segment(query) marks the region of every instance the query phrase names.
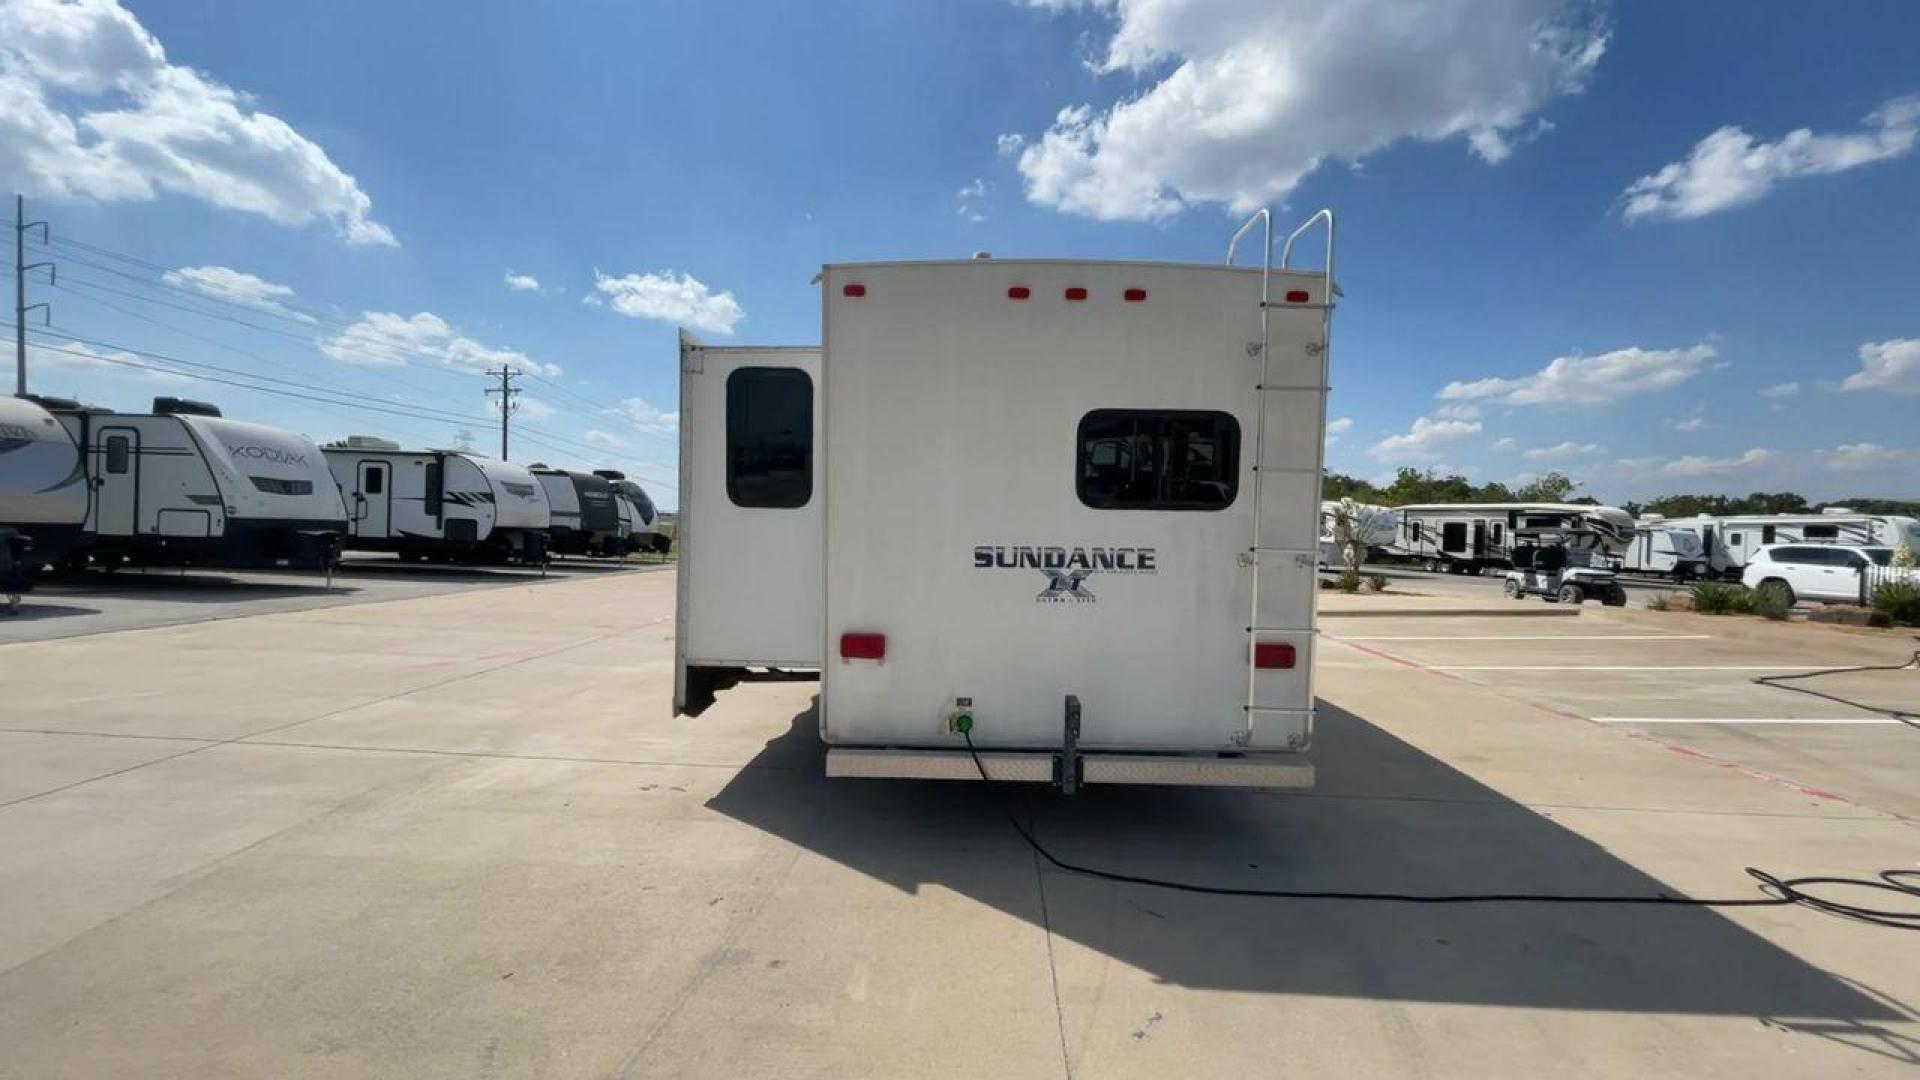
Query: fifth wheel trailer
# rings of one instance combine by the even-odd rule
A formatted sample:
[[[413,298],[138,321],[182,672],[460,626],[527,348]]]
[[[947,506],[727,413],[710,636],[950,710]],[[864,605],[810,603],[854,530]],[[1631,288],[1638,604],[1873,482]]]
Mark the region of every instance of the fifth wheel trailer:
[[[826,265],[821,352],[683,348],[680,624],[676,710],[696,710],[741,666],[822,668],[818,721],[830,776],[1051,781],[1067,789],[1098,782],[1309,787],[1318,518],[1332,275],[1332,214],[1322,211],[1293,235],[1275,268],[1196,264],[998,259]],[[1326,270],[1287,270],[1293,239],[1324,224]],[[1235,239],[1264,224],[1263,251],[1275,250],[1264,210]]]
[[[1770,515],[1701,516],[1661,520],[1663,528],[1688,532],[1699,537],[1714,572],[1738,580],[1751,554],[1760,547],[1777,543],[1828,543],[1897,547],[1904,545],[1920,552],[1920,520],[1911,517],[1859,513],[1843,507],[1831,507],[1817,513]]]
[[[305,437],[271,427],[226,419],[213,405],[168,397],[155,398],[151,414],[122,413],[59,399],[37,399],[62,422],[80,449],[90,491],[84,543],[95,561],[123,558],[136,563],[177,565],[325,567],[336,560],[346,514],[318,447]]]
[[[1422,564],[1429,570],[1476,574],[1488,568],[1506,569],[1512,566],[1511,554],[1516,532],[1572,528],[1603,555],[1619,555],[1633,540],[1634,520],[1621,509],[1599,505],[1552,503],[1410,504],[1397,508],[1400,520],[1398,536],[1387,551],[1398,559]]]
[[[405,451],[392,441],[368,436],[353,436],[324,448],[326,463],[348,507],[348,548],[393,551],[405,559],[502,560],[527,564],[544,563],[551,512],[542,483],[523,466],[454,450]]]

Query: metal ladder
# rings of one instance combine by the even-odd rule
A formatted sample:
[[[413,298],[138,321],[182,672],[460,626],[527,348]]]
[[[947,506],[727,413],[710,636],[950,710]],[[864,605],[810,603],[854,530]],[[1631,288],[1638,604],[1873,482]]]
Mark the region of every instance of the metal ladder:
[[[1319,508],[1319,480],[1324,470],[1326,407],[1328,387],[1331,318],[1337,291],[1334,278],[1335,218],[1331,209],[1321,209],[1292,232],[1283,243],[1280,269],[1291,270],[1291,253],[1297,240],[1324,220],[1326,228],[1325,291],[1318,304],[1274,303],[1270,297],[1273,265],[1273,228],[1270,210],[1262,207],[1241,225],[1228,244],[1226,263],[1233,266],[1238,243],[1258,224],[1263,228],[1263,257],[1260,304],[1260,379],[1254,388],[1258,402],[1255,425],[1252,541],[1241,560],[1252,572],[1251,602],[1247,624],[1247,688],[1239,741],[1243,746],[1251,742],[1257,706],[1256,691],[1258,670],[1255,665],[1254,646],[1260,634],[1273,632],[1312,633],[1312,619],[1306,627],[1266,626],[1260,625],[1261,569],[1266,558],[1306,560],[1309,567],[1318,566],[1317,525],[1314,531],[1316,547],[1308,549],[1263,545],[1263,476],[1276,472],[1300,470],[1296,467],[1273,466],[1264,460],[1266,423],[1273,392],[1318,392],[1320,438],[1316,444],[1313,472],[1316,478],[1314,512],[1317,523]],[[1275,307],[1321,311],[1322,325],[1319,347],[1320,370],[1317,384],[1276,386],[1271,383],[1270,312]],[[1311,657],[1307,655],[1308,703],[1313,701]],[[1317,607],[1317,586],[1311,602]]]

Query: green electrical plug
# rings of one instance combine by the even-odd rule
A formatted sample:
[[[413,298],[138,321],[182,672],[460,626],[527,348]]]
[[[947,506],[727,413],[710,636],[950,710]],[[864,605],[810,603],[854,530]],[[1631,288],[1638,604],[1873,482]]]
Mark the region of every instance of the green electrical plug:
[[[963,709],[955,712],[950,719],[952,729],[957,733],[966,734],[972,730],[974,719],[971,711]]]

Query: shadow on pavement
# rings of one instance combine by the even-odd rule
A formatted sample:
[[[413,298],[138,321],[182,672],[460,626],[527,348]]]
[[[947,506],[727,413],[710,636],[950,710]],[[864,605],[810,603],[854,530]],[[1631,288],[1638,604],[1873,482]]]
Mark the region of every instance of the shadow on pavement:
[[[1646,895],[1672,890],[1599,846],[1356,717],[1322,702],[1314,746],[1320,786],[1310,794],[1199,789],[1094,787],[1069,798],[1043,788],[996,791],[978,783],[826,780],[814,711],[804,712],[707,806],[908,893],[936,885],[998,908],[1174,985],[1256,992],[1578,1010],[1662,1012],[1839,1021],[1856,1038],[1871,1037],[1869,1021],[1898,1019],[1902,1011],[1801,960],[1714,911],[1698,909],[1494,904],[1441,906],[1348,902],[1306,902],[1193,895],[1045,870],[1004,819],[1012,806],[1061,859],[1125,873],[1229,886],[1432,893],[1540,892]],[[1728,866],[1724,894],[1741,895],[1751,886],[1739,866]]]
[[[170,569],[147,572],[121,570],[110,573],[93,571],[44,579],[34,594],[72,598],[109,594],[165,602],[198,603],[230,603],[242,601],[302,597],[349,596],[358,590],[337,580],[330,589],[321,573],[297,580],[247,580],[189,569],[185,574]]]
[[[35,601],[34,594],[27,594],[11,614],[0,613],[0,630],[4,630],[10,624],[68,617],[100,614],[100,609],[68,605],[43,603]]]

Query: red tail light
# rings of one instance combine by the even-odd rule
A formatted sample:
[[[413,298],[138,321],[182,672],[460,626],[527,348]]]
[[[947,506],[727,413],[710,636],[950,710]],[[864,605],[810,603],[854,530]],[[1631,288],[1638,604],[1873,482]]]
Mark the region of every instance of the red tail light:
[[[1125,301],[1129,303],[1139,303],[1144,302],[1147,298],[1147,290],[1139,288],[1130,288],[1125,290],[1123,296]]]
[[[1310,295],[1308,291],[1304,290],[1291,290],[1286,293],[1285,298],[1288,303],[1304,303],[1310,301]]]
[[[864,297],[866,294],[866,287],[861,283],[848,283],[843,288],[843,296],[854,298]]]
[[[1088,298],[1088,290],[1083,287],[1070,287],[1065,289],[1064,296],[1066,300],[1075,302],[1084,301]]]
[[[845,659],[883,660],[886,652],[886,638],[884,634],[874,633],[843,633],[840,643],[840,655]]]
[[[1262,669],[1293,669],[1296,663],[1296,649],[1291,643],[1261,642],[1254,645],[1254,667]]]
[[[1030,288],[1025,286],[1012,286],[1007,291],[1007,295],[1009,299],[1016,300],[1025,300],[1029,298],[1031,294]]]

